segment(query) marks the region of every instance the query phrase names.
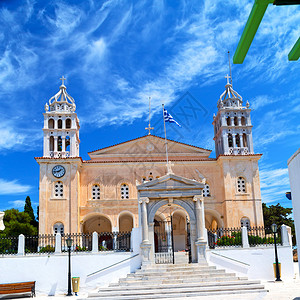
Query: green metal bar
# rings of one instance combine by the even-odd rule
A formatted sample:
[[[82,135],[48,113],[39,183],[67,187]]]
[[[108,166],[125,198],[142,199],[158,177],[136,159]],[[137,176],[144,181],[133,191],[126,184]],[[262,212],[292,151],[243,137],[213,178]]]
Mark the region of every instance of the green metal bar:
[[[298,0],[275,0],[273,4],[274,5],[299,5],[300,3],[300,1]]]
[[[290,52],[289,51],[288,57],[289,61],[297,61],[299,59],[300,55],[300,36],[297,41]]]
[[[265,12],[267,8],[270,3],[273,3],[274,0],[255,0],[255,2],[253,6],[245,27],[234,55],[233,58],[233,63],[236,64],[242,64],[248,51],[263,17]]]

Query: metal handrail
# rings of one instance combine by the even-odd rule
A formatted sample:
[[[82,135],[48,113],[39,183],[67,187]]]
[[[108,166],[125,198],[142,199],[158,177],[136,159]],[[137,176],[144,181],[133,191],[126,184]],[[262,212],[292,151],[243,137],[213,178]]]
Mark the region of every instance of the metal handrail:
[[[244,262],[242,262],[232,258],[219,254],[220,253],[211,252],[212,254],[223,257],[224,258],[237,262],[241,264],[243,264],[249,266],[251,265]]]
[[[122,263],[135,257],[139,255],[139,254],[140,253],[136,254],[130,257],[118,262],[111,265],[103,268],[99,270],[87,275],[87,278],[103,271],[117,265]]]

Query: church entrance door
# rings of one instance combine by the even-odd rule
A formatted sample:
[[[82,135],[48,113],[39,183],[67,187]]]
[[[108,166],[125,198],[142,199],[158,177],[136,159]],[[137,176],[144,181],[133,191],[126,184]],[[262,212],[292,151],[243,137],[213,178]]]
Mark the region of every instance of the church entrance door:
[[[174,265],[174,241],[172,221],[172,215],[168,220],[162,221],[158,221],[156,218],[154,221],[154,235],[155,257],[155,263],[160,264],[164,264],[173,263]]]

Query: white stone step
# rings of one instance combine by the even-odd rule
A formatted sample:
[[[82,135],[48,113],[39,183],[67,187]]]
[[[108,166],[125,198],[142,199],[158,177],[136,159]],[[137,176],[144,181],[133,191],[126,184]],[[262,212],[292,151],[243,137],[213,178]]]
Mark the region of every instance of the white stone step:
[[[162,280],[164,281],[159,280],[155,281],[153,280],[146,280],[141,282],[141,280],[121,281],[118,283],[111,284],[110,286],[129,286],[133,285],[142,284],[143,286],[147,285],[147,286],[163,284],[180,284],[195,283],[200,284],[203,282],[212,282],[217,283],[219,282],[230,281],[247,280],[247,278],[238,278],[234,276],[225,276],[221,277],[215,277],[207,278],[209,277],[199,278],[182,279],[178,279]]]
[[[147,286],[147,290],[150,289],[158,289],[175,288],[186,287],[184,288],[191,287],[199,287],[199,286],[203,287],[216,286],[216,282],[202,282],[201,284],[198,282],[191,282],[189,283],[181,284],[175,283],[171,284],[149,285]],[[256,280],[235,280],[231,281],[227,280],[227,281],[222,283],[222,282],[218,283],[218,286],[223,286],[242,285],[247,285],[260,284],[260,281]],[[142,286],[138,285],[132,285],[130,286],[111,286],[99,289],[99,292],[115,291],[132,290],[140,290]]]
[[[184,268],[184,267],[173,269],[165,269],[167,270],[158,269],[154,268],[142,269],[136,271],[137,274],[154,273],[171,272],[188,272],[186,271],[193,272],[199,272],[213,270],[211,271],[216,270],[216,267],[212,267],[209,266],[205,267],[200,267],[202,268],[196,267],[188,267]]]
[[[124,279],[129,280],[142,280],[140,281],[149,280],[156,280],[177,279],[182,279],[201,278],[219,275],[220,277],[225,276],[233,276],[236,274],[232,273],[227,273],[226,274],[224,270],[214,270],[216,271],[203,272],[203,273],[199,272],[184,274],[177,273],[177,274],[164,273],[160,274],[148,274],[150,275],[144,274],[130,274]]]
[[[202,274],[219,273],[223,273],[226,271],[219,269],[221,270],[206,268],[208,269],[198,270],[199,269],[194,270],[190,270],[188,269],[175,271],[175,270],[163,272],[159,271],[148,271],[150,270],[137,271],[134,275],[143,276],[165,276],[166,274],[169,275],[195,275]],[[134,273],[130,274],[128,275],[133,275],[133,274]]]
[[[258,292],[261,291],[265,291],[263,285],[259,284],[252,284],[250,285],[227,285],[209,286],[201,287],[203,286],[191,287],[181,287],[171,288],[151,289],[128,290],[119,291],[121,290],[106,292],[101,290],[96,294],[90,294],[89,297],[95,297],[98,299],[140,299],[163,298],[179,297],[194,296],[207,295],[212,294],[216,292],[220,292],[224,293],[227,292],[234,293],[232,292],[244,293],[250,291],[254,291]]]

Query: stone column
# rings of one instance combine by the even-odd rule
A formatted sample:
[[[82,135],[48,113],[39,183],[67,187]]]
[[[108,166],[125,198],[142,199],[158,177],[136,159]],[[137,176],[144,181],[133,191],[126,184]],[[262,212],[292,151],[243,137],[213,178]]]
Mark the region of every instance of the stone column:
[[[18,238],[18,251],[17,255],[24,256],[25,254],[25,236],[22,234],[20,234]]]
[[[244,226],[241,228],[242,232],[242,247],[245,248],[249,248],[248,232],[248,231],[247,227]]]
[[[234,133],[236,132],[232,133],[233,147],[234,148],[236,148],[236,133]]]
[[[94,231],[92,235],[92,253],[98,253],[98,233]]]
[[[206,231],[205,228],[204,204],[204,202],[203,195],[196,195],[192,198],[195,203],[196,221],[197,229],[197,233],[196,235],[197,239],[195,243],[195,244],[197,248],[197,257],[198,263],[201,263],[206,264],[206,253],[207,241],[206,243],[207,238],[204,235]]]
[[[242,132],[239,136],[240,142],[240,146],[241,148],[244,147],[243,142],[243,134]]]
[[[288,232],[288,227],[290,230],[290,227],[285,225],[281,225],[281,238],[282,246],[291,246]]]
[[[54,152],[56,153],[58,149],[58,137],[56,136],[54,136]]]
[[[55,254],[60,254],[61,252],[61,247],[62,249],[61,242],[62,242],[61,239],[61,234],[59,233],[57,233],[55,237]]]
[[[142,255],[142,263],[145,264],[149,264],[151,263],[150,259],[150,255],[151,245],[149,241],[148,223],[147,216],[147,205],[149,202],[149,198],[145,197],[141,197],[139,200],[139,204],[141,205],[141,215],[142,235],[142,241],[141,245]]]
[[[5,226],[3,220],[5,213],[6,212],[0,212],[0,231],[4,230],[5,228]]]
[[[66,150],[65,143],[65,137],[63,136],[61,137],[62,141],[62,151],[64,154]]]
[[[238,126],[241,126],[241,116],[239,116],[238,119]]]

